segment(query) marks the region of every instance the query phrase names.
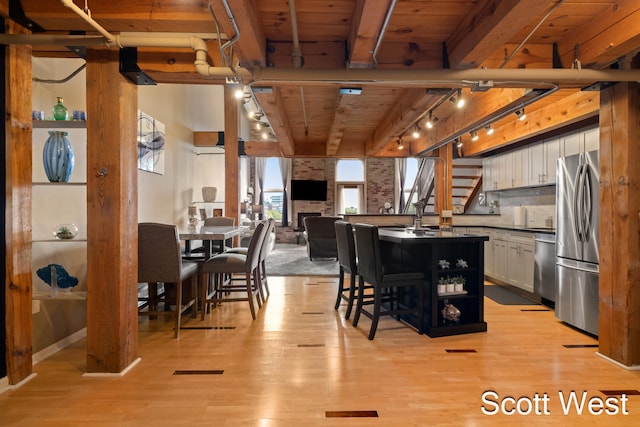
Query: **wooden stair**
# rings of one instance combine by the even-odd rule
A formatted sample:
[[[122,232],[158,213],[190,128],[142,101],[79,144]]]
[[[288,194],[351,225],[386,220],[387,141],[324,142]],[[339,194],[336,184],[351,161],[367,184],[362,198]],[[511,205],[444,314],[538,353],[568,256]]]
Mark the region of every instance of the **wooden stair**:
[[[452,204],[454,212],[461,209],[462,213],[466,211],[482,187],[482,159],[466,158],[457,158],[452,161]],[[434,198],[431,193],[426,210],[428,212],[434,212]]]

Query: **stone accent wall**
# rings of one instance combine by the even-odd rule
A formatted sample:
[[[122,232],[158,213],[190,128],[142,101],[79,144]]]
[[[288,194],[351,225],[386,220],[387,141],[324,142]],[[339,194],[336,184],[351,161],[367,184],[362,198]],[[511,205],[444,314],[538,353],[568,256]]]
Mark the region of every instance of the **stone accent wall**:
[[[385,202],[389,202],[394,206],[395,199],[394,199],[395,161],[393,158],[371,158],[366,160],[367,203],[366,204],[366,213],[379,213],[380,208],[384,205]]]

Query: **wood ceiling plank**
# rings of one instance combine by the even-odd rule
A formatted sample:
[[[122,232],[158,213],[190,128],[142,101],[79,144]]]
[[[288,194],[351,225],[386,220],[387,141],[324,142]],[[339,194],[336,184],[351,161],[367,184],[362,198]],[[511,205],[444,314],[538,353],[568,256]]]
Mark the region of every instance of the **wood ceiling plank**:
[[[367,68],[372,66],[373,62],[372,54],[374,51],[377,40],[382,30],[386,14],[391,4],[391,0],[357,0],[348,43],[350,47],[349,67],[354,68]]]
[[[565,67],[570,67],[574,59],[574,48],[578,45],[578,58],[584,68],[602,68],[617,60],[628,52],[640,50],[640,35],[637,30],[640,26],[640,2],[619,2],[609,6],[605,12],[598,15],[580,29],[571,32],[563,39],[558,41],[558,50],[561,56],[562,62]]]
[[[318,42],[300,43],[301,50],[305,68],[315,68],[319,69],[326,68],[339,68],[345,65],[346,49],[344,41],[320,41]],[[292,62],[293,42],[280,42],[268,41],[268,48],[267,61],[270,67],[285,68],[293,68]]]
[[[488,0],[478,2],[471,12],[460,24],[456,32],[447,40],[448,56],[452,68],[475,68],[481,65],[485,59],[489,57],[506,42],[522,27],[530,23],[532,17],[548,9],[552,2],[536,0],[511,0],[505,1]]]
[[[244,144],[245,152],[251,157],[279,157],[282,155],[279,142],[275,141],[260,142],[256,141],[245,141],[245,146]]]
[[[515,116],[509,116],[494,124],[494,133],[489,137],[484,137],[471,144],[465,143],[464,150],[465,156],[474,156],[483,154],[496,149],[501,148],[513,143],[547,133],[594,116],[599,113],[599,102],[600,94],[596,91],[584,91],[563,89],[563,96],[557,96],[553,102],[534,110],[536,103],[527,107],[527,118],[523,121],[517,120]]]

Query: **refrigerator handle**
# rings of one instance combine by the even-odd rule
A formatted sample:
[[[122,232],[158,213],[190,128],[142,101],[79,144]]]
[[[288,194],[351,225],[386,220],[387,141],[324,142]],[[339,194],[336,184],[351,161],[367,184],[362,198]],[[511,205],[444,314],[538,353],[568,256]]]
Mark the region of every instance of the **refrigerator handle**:
[[[574,202],[574,224],[576,231],[577,237],[580,242],[584,241],[583,236],[583,227],[584,223],[583,218],[583,172],[583,163],[579,164],[574,182],[575,182],[573,204]]]
[[[591,226],[592,208],[591,189],[592,185],[589,172],[589,165],[585,164],[583,173],[584,175],[584,183],[583,188],[584,196],[584,200],[583,207],[584,205],[583,232],[583,241],[587,241],[589,237]]]
[[[573,188],[573,213],[574,211],[573,220],[573,226],[575,229],[578,236],[578,240],[582,240],[581,228],[580,211],[580,170],[582,169],[582,165],[580,164],[576,173],[575,179],[573,180],[576,184]]]

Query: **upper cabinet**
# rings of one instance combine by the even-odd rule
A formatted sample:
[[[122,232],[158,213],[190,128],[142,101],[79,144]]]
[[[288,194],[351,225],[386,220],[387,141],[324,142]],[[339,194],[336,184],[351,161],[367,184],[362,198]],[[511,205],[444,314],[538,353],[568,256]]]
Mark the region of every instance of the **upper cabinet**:
[[[556,164],[558,158],[599,149],[599,127],[593,127],[581,131],[552,138],[527,147],[483,159],[483,191],[491,191],[545,185],[553,185],[556,181]]]

